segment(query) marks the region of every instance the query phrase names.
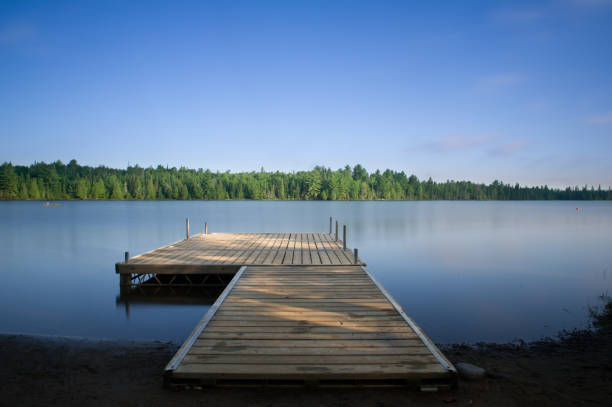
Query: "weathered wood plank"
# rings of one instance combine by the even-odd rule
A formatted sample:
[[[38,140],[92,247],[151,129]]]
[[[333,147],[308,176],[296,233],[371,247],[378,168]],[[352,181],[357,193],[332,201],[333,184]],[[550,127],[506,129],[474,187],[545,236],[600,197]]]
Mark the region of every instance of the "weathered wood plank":
[[[167,269],[186,273],[209,269],[230,273],[242,265],[251,265],[243,270],[197,337],[192,338],[189,347],[169,372],[169,377],[202,379],[312,380],[440,378],[454,377],[440,357],[424,339],[419,328],[414,325],[369,272],[353,264],[352,251],[343,249],[331,234],[313,233],[284,233],[234,234],[194,235],[190,240],[182,241],[133,257],[129,263],[117,263],[116,272],[133,272],[157,267],[161,274]]]
[[[340,340],[344,341],[361,340],[386,340],[416,339],[418,338],[414,332],[380,333],[362,333],[358,332],[344,333],[330,333],[326,334],[310,333],[293,333],[259,332],[220,332],[207,330],[198,337],[199,340],[213,339],[226,340],[298,340],[303,341]]]
[[[191,349],[190,355],[273,355],[277,356],[288,355],[305,355],[318,356],[322,355],[351,356],[360,356],[367,355],[371,356],[384,355],[431,355],[428,349],[422,346],[400,346],[378,347],[344,347],[346,348],[333,347],[254,347],[223,345],[217,345],[213,347],[197,346]]]
[[[184,357],[183,364],[225,364],[262,365],[318,365],[322,366],[333,365],[411,365],[436,364],[436,359],[430,355],[329,355],[237,355],[195,354]]]
[[[248,320],[243,320],[239,321],[222,319],[218,320],[213,319],[207,326],[240,327],[340,327],[350,329],[362,329],[393,327],[405,327],[405,321],[400,319],[392,320],[380,320],[376,319],[368,321],[314,321],[310,322],[286,320],[262,320],[258,321]]]
[[[407,373],[444,373],[444,369],[437,363],[426,364],[418,363],[406,363],[390,365],[330,365],[326,366],[298,365],[251,365],[229,364],[185,364],[178,367],[176,373],[181,375],[190,373],[197,377],[207,374],[217,377],[221,375],[230,375],[234,378],[257,378],[262,376],[283,379],[301,377],[317,377],[326,379],[330,378],[347,377],[379,379],[383,377],[388,378],[399,378],[406,377]]]
[[[365,348],[390,347],[405,347],[422,346],[422,342],[418,339],[377,340],[315,340],[272,340],[268,339],[256,340],[250,340],[246,339],[242,340],[210,339],[198,339],[191,348],[202,347],[221,347],[225,346],[242,347],[268,347],[279,347],[290,348],[294,347],[335,348],[367,347]]]
[[[353,299],[331,297],[329,298],[320,298],[294,299],[278,298],[260,299],[250,296],[243,297],[232,295],[232,297],[224,302],[226,306],[231,305],[240,305],[245,304],[250,306],[264,303],[273,306],[277,304],[281,305],[285,304],[299,306],[300,304],[309,305],[329,305],[333,306],[335,305],[358,304],[362,306],[379,306],[382,304],[391,306],[385,298],[373,299],[364,299],[363,297],[351,298]]]
[[[383,327],[379,326],[363,327],[345,327],[344,325],[328,326],[301,326],[279,327],[253,326],[249,327],[245,326],[221,326],[208,324],[207,328],[207,332],[221,332],[228,333],[232,332],[239,333],[268,333],[291,334],[301,334],[305,333],[320,334],[373,333],[379,334],[405,332],[415,335],[411,328],[406,326],[397,326]]]

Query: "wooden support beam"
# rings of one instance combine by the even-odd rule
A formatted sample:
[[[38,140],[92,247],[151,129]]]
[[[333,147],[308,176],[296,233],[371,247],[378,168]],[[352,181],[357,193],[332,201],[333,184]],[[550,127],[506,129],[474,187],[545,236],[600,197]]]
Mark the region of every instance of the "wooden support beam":
[[[131,284],[131,274],[127,273],[129,274],[120,274],[120,286],[130,286]]]

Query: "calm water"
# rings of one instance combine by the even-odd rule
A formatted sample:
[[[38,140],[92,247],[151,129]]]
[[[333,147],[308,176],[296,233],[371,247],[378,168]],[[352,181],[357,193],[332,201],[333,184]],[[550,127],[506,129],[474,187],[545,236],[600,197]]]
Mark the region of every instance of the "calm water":
[[[114,272],[114,263],[122,260],[123,252],[140,253],[184,238],[184,217],[191,217],[192,231],[200,231],[207,220],[210,232],[258,232],[327,231],[329,215],[348,225],[348,245],[358,248],[369,268],[412,317],[437,342],[509,341],[517,338],[532,339],[556,334],[561,328],[585,327],[588,306],[597,304],[598,295],[612,292],[612,204],[597,202],[241,202],[65,202],[59,207],[44,207],[38,202],[0,202],[0,308],[0,331],[110,338],[166,340],[182,341],[208,309],[207,305],[160,304],[130,304],[128,315],[123,304],[117,302],[119,291],[118,277]]]

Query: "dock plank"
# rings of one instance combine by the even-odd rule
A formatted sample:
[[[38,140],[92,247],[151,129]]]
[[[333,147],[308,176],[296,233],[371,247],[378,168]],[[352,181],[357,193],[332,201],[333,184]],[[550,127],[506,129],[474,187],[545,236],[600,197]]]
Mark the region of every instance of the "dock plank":
[[[359,258],[356,265],[353,253],[330,233],[227,233],[197,234],[187,239],[133,257],[128,263],[116,263],[116,272],[120,274],[146,273],[161,274],[230,274],[232,280],[167,366],[164,378],[171,383],[228,380],[284,381],[294,380],[307,382],[365,380],[377,383],[381,380],[421,380],[428,385],[434,381],[449,383],[456,379],[456,370],[370,273]]]
[[[291,266],[247,266],[233,283],[223,301],[180,361],[168,374],[175,380],[187,379],[278,380],[365,380],[435,378],[446,379],[454,377],[454,372],[444,365],[423,339],[421,332],[413,328],[362,267],[346,264]],[[346,257],[334,242],[306,234],[292,234],[278,246],[286,245],[283,262],[305,261],[305,256],[332,259],[334,255],[339,263],[347,261]],[[265,258],[278,258],[278,252],[272,256],[268,253]]]
[[[175,375],[180,376],[186,379],[193,378],[230,378],[235,380],[246,379],[260,379],[264,377],[269,380],[274,379],[280,380],[314,378],[321,380],[336,380],[340,377],[355,379],[370,379],[374,380],[387,379],[407,379],[406,372],[425,375],[444,374],[444,370],[438,363],[426,364],[420,364],[368,365],[328,365],[324,366],[318,365],[252,365],[220,364],[183,364],[175,371]]]
[[[189,239],[184,240],[132,257],[128,263],[116,263],[116,273],[152,272],[164,274],[160,269],[160,265],[175,266],[198,266],[203,270],[220,266],[267,265],[288,265],[305,266],[348,265],[353,263],[352,253],[348,250],[344,251],[341,244],[330,235],[322,233],[241,233],[235,234],[224,233],[196,234]],[[172,274],[171,270],[166,274]]]

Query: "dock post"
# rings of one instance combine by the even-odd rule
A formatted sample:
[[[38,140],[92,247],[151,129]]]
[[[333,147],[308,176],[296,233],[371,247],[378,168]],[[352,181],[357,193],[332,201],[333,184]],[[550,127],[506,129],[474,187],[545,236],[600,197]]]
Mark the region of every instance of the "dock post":
[[[343,225],[343,250],[346,250],[346,225]]]
[[[127,287],[131,286],[131,273],[123,273],[121,274],[120,275],[120,286],[123,287]]]
[[[329,233],[331,236],[332,232],[332,218],[330,215],[329,224]]]
[[[189,238],[189,219],[187,216],[186,221],[186,240],[190,239]]]
[[[208,234],[207,229],[207,222],[205,222],[204,234]]]
[[[336,220],[335,225],[335,240],[337,243],[338,239],[338,220]]]
[[[358,264],[358,250],[356,247],[354,250],[354,264]]]
[[[124,273],[120,274],[120,286],[122,290],[131,285],[131,273],[123,274]],[[125,251],[124,256],[124,261],[126,265],[129,261],[130,256],[128,251]]]

